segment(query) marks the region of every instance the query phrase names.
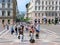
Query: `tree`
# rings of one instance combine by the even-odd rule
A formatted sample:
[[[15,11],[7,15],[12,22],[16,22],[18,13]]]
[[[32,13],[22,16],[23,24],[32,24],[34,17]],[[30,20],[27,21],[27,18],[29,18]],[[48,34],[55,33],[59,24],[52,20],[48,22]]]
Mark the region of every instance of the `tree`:
[[[25,22],[29,22],[30,18],[26,17],[28,18],[24,19]]]
[[[23,19],[25,18],[22,16],[19,17],[16,17],[16,22],[29,22],[30,18]]]

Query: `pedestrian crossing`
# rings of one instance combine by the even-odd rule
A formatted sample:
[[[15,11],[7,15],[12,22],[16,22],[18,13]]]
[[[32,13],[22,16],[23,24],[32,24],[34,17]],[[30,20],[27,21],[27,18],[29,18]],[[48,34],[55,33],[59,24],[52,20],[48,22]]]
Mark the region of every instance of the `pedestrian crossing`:
[[[7,32],[3,34],[0,38],[3,38],[1,39],[0,39],[0,43],[7,43],[7,42],[11,43],[15,42],[20,43],[31,43],[29,41],[30,39],[29,32],[25,33],[27,32],[24,33],[24,38],[22,42],[19,38],[18,40],[18,35],[16,36],[15,32],[12,36],[9,30]],[[40,42],[38,41],[45,42],[52,42],[54,40],[55,42],[56,37],[55,39],[54,35],[47,35],[47,33],[41,32],[40,33],[39,37],[40,35],[39,39],[36,39],[35,37],[35,33],[34,36],[35,42]],[[53,40],[53,38],[54,38],[54,39]],[[3,40],[2,41],[2,39],[3,39]]]

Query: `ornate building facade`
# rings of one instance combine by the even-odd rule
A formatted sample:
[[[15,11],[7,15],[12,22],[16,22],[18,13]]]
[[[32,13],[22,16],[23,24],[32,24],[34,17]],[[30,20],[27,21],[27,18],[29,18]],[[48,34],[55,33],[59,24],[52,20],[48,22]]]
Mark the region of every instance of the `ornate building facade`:
[[[5,24],[3,25],[8,24],[13,24],[15,20],[16,14],[16,9],[17,1],[15,0],[0,0],[0,24]]]
[[[29,4],[28,10],[27,14],[28,12],[28,17],[32,19],[31,21],[35,22],[33,21],[37,22],[35,21],[42,23],[43,23],[45,20],[47,24],[48,20],[54,21],[56,17],[59,23],[60,19],[60,0],[31,0]]]

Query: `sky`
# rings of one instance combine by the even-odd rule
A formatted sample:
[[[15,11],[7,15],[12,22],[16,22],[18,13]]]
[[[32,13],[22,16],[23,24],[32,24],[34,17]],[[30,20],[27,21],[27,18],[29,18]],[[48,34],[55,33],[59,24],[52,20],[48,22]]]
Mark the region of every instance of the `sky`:
[[[18,9],[19,11],[23,11],[26,12],[26,7],[24,6],[28,3],[29,3],[30,0],[17,0]]]

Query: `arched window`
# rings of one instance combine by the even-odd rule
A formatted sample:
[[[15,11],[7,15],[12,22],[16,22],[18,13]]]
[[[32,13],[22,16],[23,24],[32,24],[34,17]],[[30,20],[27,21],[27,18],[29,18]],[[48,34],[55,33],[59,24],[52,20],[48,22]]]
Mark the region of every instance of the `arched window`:
[[[8,24],[10,24],[10,20],[8,20]]]
[[[2,20],[2,24],[4,24],[4,20]]]

